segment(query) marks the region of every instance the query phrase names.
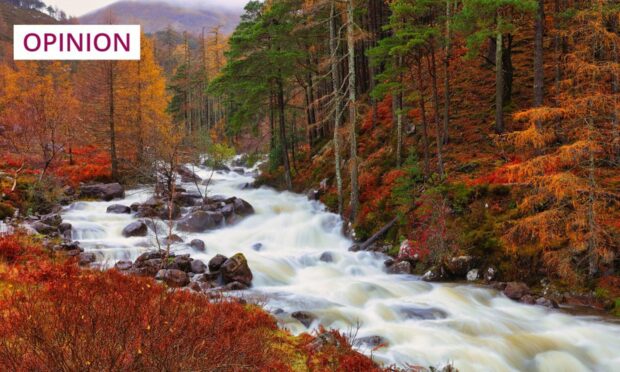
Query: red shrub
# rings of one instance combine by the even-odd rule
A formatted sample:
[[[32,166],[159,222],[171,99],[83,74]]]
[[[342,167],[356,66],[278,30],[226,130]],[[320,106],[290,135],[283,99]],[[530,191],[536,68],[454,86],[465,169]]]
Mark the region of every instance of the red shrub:
[[[30,246],[25,243],[22,238],[17,235],[10,235],[8,236],[0,236],[0,260],[10,264],[12,264],[34,256],[41,253],[41,250],[37,247]]]
[[[276,329],[275,321],[266,312],[231,301],[213,303],[203,296],[197,296],[185,291],[169,292],[149,279],[130,277],[113,272],[75,272],[48,282],[39,288],[15,292],[4,304],[0,304],[0,335],[0,370],[24,371],[35,370],[220,370],[255,370],[267,368],[275,357],[268,347],[270,332]]]

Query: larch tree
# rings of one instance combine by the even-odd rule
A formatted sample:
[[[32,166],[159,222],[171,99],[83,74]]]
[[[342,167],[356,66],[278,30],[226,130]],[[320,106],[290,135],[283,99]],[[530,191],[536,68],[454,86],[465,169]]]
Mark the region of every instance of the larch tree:
[[[585,278],[592,279],[604,271],[613,269],[619,253],[617,242],[619,234],[613,223],[619,216],[620,194],[605,180],[616,168],[614,146],[615,116],[619,107],[619,92],[614,87],[620,68],[615,52],[620,43],[620,37],[617,28],[620,12],[611,2],[595,0],[576,11],[573,27],[568,35],[566,70],[558,94],[557,105],[536,107],[516,114],[515,119],[529,123],[528,129],[505,136],[521,152],[530,156],[524,162],[510,166],[507,170],[508,181],[526,184],[531,192],[518,204],[519,216],[512,224],[504,238],[508,248],[517,254],[540,249],[548,274],[574,283]]]

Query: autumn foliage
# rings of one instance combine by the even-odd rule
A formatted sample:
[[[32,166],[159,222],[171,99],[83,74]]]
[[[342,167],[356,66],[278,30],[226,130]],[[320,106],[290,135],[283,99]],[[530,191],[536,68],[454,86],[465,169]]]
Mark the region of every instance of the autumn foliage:
[[[139,370],[225,370],[229,371],[254,370],[291,370],[292,359],[306,360],[318,370],[341,370],[366,371],[376,368],[371,360],[352,350],[345,339],[338,334],[339,346],[318,349],[308,346],[315,339],[308,335],[297,338],[277,328],[275,319],[258,307],[234,300],[214,300],[186,291],[171,291],[149,279],[123,275],[113,270],[105,272],[81,270],[72,262],[48,256],[36,242],[21,236],[0,237],[0,369],[13,371],[54,370],[132,371]]]

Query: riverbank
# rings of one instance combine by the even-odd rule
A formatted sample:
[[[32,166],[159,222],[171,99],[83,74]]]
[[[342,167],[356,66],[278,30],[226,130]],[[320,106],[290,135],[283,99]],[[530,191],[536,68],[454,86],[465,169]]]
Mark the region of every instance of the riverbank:
[[[322,326],[348,332],[355,329],[360,350],[373,355],[373,359],[384,364],[441,366],[450,361],[461,371],[484,368],[507,369],[526,369],[533,364],[542,368],[548,364],[578,360],[584,366],[598,366],[604,370],[618,356],[610,346],[616,343],[614,326],[595,318],[575,317],[541,307],[517,303],[493,291],[468,285],[424,282],[414,276],[387,274],[384,262],[387,257],[376,251],[348,251],[353,242],[342,235],[342,220],[325,210],[325,206],[302,195],[265,188],[248,187],[253,181],[252,169],[213,172],[207,195],[237,196],[253,206],[254,214],[232,224],[201,232],[172,231],[184,241],[172,246],[173,252],[207,262],[218,253],[229,257],[235,253],[243,253],[253,273],[252,288],[234,294],[261,305],[273,314],[279,325],[297,334],[318,330]],[[108,201],[82,201],[67,207],[61,214],[87,253],[94,254],[109,267],[122,260],[134,261],[153,246],[154,235],[123,237],[123,228],[140,219],[136,211],[127,214],[107,213],[110,206],[143,204],[153,196],[151,187],[125,191],[125,198]],[[527,339],[544,340],[544,347],[528,348],[514,339],[515,332]],[[203,253],[187,245],[195,239],[203,240],[206,249]],[[196,175],[208,180],[212,173],[208,168],[195,167]],[[184,182],[179,185],[191,193],[196,187],[195,182]],[[579,345],[565,341],[566,331],[581,341]],[[198,184],[203,195],[206,186]],[[589,350],[598,350],[594,356]],[[549,347],[557,351],[550,354]]]
[[[0,341],[0,369],[18,371],[64,368],[79,370],[199,370],[212,369],[239,370],[379,370],[370,359],[352,350],[346,338],[334,331],[294,336],[278,327],[275,319],[259,307],[236,298],[215,300],[187,291],[171,291],[151,279],[124,275],[115,270],[104,271],[79,269],[76,261],[45,248],[39,239],[18,234],[0,237],[0,332],[3,336]]]

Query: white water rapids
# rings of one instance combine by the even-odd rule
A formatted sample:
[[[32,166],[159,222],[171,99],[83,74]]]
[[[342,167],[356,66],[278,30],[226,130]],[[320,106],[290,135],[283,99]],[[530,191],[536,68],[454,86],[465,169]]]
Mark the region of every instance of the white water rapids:
[[[376,361],[401,365],[441,366],[450,363],[462,371],[620,371],[620,326],[604,322],[594,317],[578,317],[541,307],[517,303],[492,290],[471,285],[426,283],[413,276],[386,274],[383,263],[386,257],[368,252],[350,252],[346,249],[353,243],[341,234],[342,221],[319,203],[310,201],[304,196],[287,192],[278,192],[269,188],[241,189],[242,184],[253,181],[251,177],[231,172],[214,174],[208,195],[237,196],[251,203],[257,213],[231,226],[199,234],[178,234],[187,242],[198,237],[206,243],[207,251],[200,254],[182,243],[173,247],[176,252],[187,253],[207,263],[217,252],[229,256],[239,252],[244,253],[254,274],[253,288],[242,295],[262,300],[268,310],[281,309],[276,316],[283,325],[296,334],[308,330],[289,314],[295,311],[308,311],[317,317],[310,328],[320,325],[345,331],[357,330],[357,337],[381,336],[388,345],[371,352]],[[134,219],[131,215],[105,213],[110,204],[130,204],[148,200],[151,189],[127,191],[126,199],[109,202],[76,202],[63,212],[63,219],[73,225],[73,238],[79,241],[86,251],[97,252],[99,259],[109,265],[119,260],[133,260],[153,246],[152,238],[123,238],[121,230]],[[206,180],[211,172],[205,168],[196,168],[198,174]],[[319,259],[324,252],[331,252],[333,262],[324,262]],[[372,348],[362,345],[359,350],[370,354]],[[196,190],[192,184],[183,184],[187,190]]]

